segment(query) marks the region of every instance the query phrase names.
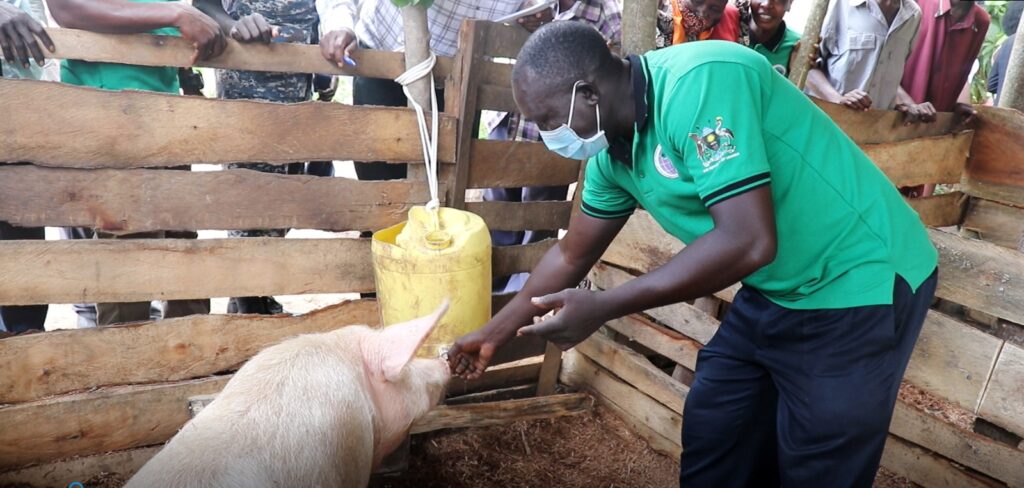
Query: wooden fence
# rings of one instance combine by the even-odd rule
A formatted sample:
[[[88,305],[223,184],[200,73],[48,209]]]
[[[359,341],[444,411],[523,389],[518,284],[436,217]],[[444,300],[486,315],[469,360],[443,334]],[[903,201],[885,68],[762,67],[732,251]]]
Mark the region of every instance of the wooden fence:
[[[0,160],[27,164],[0,164],[0,220],[23,226],[86,226],[117,234],[159,230],[299,228],[345,231],[376,230],[402,221],[410,207],[428,201],[417,125],[412,109],[309,102],[294,104],[217,100],[140,92],[111,92],[44,82],[0,79],[0,100],[8,101],[0,125]],[[188,420],[187,398],[218,392],[240,365],[261,349],[295,334],[325,331],[351,324],[379,324],[376,302],[365,299],[331,306],[302,316],[205,315],[112,327],[58,331],[0,339],[0,484],[63,485],[113,467],[128,473],[146,460]],[[189,240],[0,241],[0,304],[105,302],[374,291],[368,238],[302,239],[249,238]],[[558,158],[538,143],[477,140],[479,110],[511,108],[510,65],[491,60],[511,53],[503,47],[526,39],[521,28],[470,22],[463,28],[459,58],[440,58],[433,74],[445,86],[447,111],[440,118],[438,151],[443,204],[479,213],[493,230],[565,229],[573,202],[466,202],[467,189],[572,184],[578,179],[580,162]],[[496,367],[478,381],[453,383],[449,406],[439,408],[414,427],[414,432],[575,413],[589,407],[585,395],[567,394],[480,404],[479,400],[553,393],[561,354],[536,339],[521,339],[503,352]],[[287,44],[243,45],[230,41],[228,48],[210,67],[393,78],[405,71],[402,54],[365,50],[355,53],[358,68],[337,68],[321,58],[317,47]],[[51,28],[57,50],[53,57],[160,66],[186,66],[193,48],[180,38],[143,35],[107,35]],[[166,171],[163,166],[257,161],[278,164],[311,160],[379,160],[412,163],[408,180],[372,181],[270,174],[241,170],[214,172]],[[497,277],[530,270],[553,241],[493,249],[493,274]],[[493,310],[498,311],[510,297],[495,295]],[[17,100],[46,101],[16,107]]]

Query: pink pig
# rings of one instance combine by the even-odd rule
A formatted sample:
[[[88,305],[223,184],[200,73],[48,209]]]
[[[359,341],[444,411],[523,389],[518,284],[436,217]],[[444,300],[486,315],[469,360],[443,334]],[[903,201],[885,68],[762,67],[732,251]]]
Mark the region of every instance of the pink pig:
[[[434,407],[441,398],[451,375],[446,360],[413,358],[447,309],[447,302],[431,315],[379,330],[363,326],[348,326],[331,332],[298,336],[261,351],[240,369],[213,402],[188,423],[128,482],[127,487],[162,488],[352,487],[367,486],[373,468],[403,441],[413,422]]]

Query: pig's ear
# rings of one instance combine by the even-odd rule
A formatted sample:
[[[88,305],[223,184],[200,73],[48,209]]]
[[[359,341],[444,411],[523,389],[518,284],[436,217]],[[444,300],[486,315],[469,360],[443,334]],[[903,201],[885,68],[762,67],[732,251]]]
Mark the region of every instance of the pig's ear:
[[[441,317],[447,312],[450,301],[446,300],[430,315],[387,327],[379,334],[380,346],[385,351],[382,366],[382,371],[386,380],[390,382],[397,381],[407,363],[411,361],[417,351],[437,325]]]

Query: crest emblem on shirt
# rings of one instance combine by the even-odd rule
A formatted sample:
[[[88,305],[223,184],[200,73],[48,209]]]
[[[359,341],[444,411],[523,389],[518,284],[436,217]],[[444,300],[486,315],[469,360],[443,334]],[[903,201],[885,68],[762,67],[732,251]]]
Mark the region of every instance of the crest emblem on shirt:
[[[679,173],[678,170],[670,159],[662,153],[662,145],[658,144],[654,153],[653,160],[656,170],[663,176],[670,179],[675,179],[679,177]]]
[[[689,134],[690,139],[695,142],[698,157],[704,168],[703,172],[708,172],[714,169],[724,162],[740,155],[734,144],[735,137],[730,128],[723,126],[724,120],[722,116],[716,116],[713,124],[708,124],[694,132]]]

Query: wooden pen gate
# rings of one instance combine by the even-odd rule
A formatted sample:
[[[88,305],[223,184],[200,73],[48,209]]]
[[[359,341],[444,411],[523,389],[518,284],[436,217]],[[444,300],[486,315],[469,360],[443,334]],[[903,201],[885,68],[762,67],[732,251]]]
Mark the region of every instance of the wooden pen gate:
[[[0,99],[9,102],[0,121],[0,160],[32,164],[0,164],[0,219],[21,226],[86,226],[117,234],[163,230],[294,228],[351,231],[376,230],[404,220],[409,207],[429,200],[414,112],[407,108],[366,107],[314,102],[287,105],[250,101],[228,101],[139,92],[110,92],[46,82],[0,80]],[[301,316],[202,315],[122,326],[48,332],[0,339],[0,473],[0,482],[60,487],[108,469],[132,473],[188,420],[188,397],[218,393],[238,366],[261,349],[295,334],[330,330],[349,324],[379,324],[379,314],[374,299],[341,303]],[[302,239],[246,238],[195,240],[0,241],[0,304],[111,302],[374,291],[368,238]],[[467,23],[462,34],[461,58],[439,58],[434,79],[445,87],[447,110],[439,120],[439,170],[443,205],[475,211],[495,230],[565,229],[572,207],[571,201],[527,203],[466,202],[466,189],[575,183],[580,163],[559,158],[537,143],[477,140],[478,110],[511,108],[510,65],[492,61],[496,57],[514,57],[526,34],[522,29],[486,23]],[[413,432],[554,416],[582,411],[591,405],[586,395],[572,394],[478,404],[482,401],[553,393],[561,354],[536,339],[522,338],[502,352],[495,367],[477,382],[453,381],[449,406],[438,408],[414,427]],[[358,67],[339,69],[321,58],[317,47],[287,44],[241,45],[231,41],[224,54],[206,65],[212,67],[394,78],[404,71],[403,54],[363,50],[353,54]],[[184,39],[143,35],[107,35],[51,28],[58,58],[162,66],[186,66],[193,50]],[[210,172],[168,171],[154,168],[187,164],[260,161],[275,164],[314,160],[379,160],[411,163],[409,180],[372,181],[280,175],[241,170]],[[530,270],[554,240],[493,249],[493,274],[497,277]],[[495,312],[509,296],[494,296]]]

